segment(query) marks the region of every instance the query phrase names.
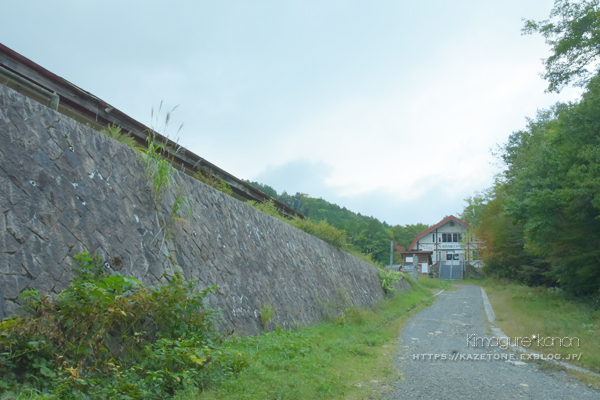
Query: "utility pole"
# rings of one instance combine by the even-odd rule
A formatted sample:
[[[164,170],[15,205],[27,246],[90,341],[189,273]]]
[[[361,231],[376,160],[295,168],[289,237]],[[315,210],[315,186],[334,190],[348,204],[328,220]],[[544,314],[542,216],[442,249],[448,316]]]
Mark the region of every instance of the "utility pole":
[[[416,283],[418,280],[418,254],[413,254],[413,278]]]
[[[390,268],[394,267],[393,266],[393,245],[394,241],[392,240],[391,239],[390,254]]]

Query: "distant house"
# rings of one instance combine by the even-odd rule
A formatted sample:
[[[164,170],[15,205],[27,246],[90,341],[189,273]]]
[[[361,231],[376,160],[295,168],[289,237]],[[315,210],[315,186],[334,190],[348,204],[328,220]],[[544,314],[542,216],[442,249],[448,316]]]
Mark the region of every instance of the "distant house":
[[[468,223],[454,216],[449,216],[418,235],[414,240],[410,246],[407,253],[412,252],[432,252],[432,260],[433,264],[439,263],[440,267],[440,274],[447,272],[455,279],[460,269],[460,276],[461,278],[465,261],[472,264],[477,255],[478,248],[478,244],[474,237],[469,232],[470,226]],[[442,270],[441,266],[449,266],[448,270]]]
[[[403,262],[402,266],[404,271],[412,271],[412,270],[416,264],[418,269],[421,273],[430,273],[429,269],[432,264],[432,251],[405,251],[401,253]],[[417,260],[414,259],[416,255]]]

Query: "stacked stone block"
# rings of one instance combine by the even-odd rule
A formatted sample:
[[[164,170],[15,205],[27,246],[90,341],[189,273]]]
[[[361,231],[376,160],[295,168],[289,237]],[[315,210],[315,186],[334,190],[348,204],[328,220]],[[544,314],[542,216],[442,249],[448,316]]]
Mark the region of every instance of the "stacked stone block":
[[[17,312],[21,291],[35,289],[50,295],[58,293],[67,287],[73,275],[73,256],[84,251],[99,254],[109,272],[132,276],[149,285],[166,284],[166,277],[178,271],[186,278],[196,280],[199,287],[218,285],[218,291],[209,297],[210,306],[223,310],[223,327],[244,334],[261,331],[260,309],[268,304],[275,309],[273,323],[285,328],[319,322],[331,307],[350,306],[369,306],[383,297],[376,268],[318,239],[265,214],[182,173],[176,173],[175,185],[189,200],[191,213],[184,222],[173,222],[168,240],[163,240],[159,220],[168,221],[176,190],[170,189],[158,212],[154,209],[152,195],[139,154],[134,150],[96,131],[0,85],[0,318]]]

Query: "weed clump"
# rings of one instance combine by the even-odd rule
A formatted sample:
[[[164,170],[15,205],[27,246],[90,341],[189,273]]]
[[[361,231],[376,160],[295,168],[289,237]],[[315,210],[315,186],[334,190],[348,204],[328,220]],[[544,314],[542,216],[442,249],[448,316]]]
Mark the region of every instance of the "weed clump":
[[[250,200],[245,203],[252,207],[269,215],[289,224],[291,224],[290,219],[283,216],[275,206],[274,201],[270,200],[267,202],[261,203],[256,201]]]
[[[378,271],[378,276],[380,280],[381,286],[384,290],[388,294],[392,293],[396,291],[396,289],[393,285],[401,279],[403,278],[403,275],[399,272],[390,269],[386,270],[381,267]]]
[[[321,239],[330,244],[342,250],[348,249],[349,245],[346,238],[346,231],[337,229],[329,224],[324,220],[317,222],[315,222],[307,218],[302,219],[298,217],[294,217],[292,221],[293,226]]]
[[[147,148],[136,148],[141,157],[145,170],[146,178],[151,185],[155,209],[158,210],[166,191],[172,184],[175,171],[167,159],[163,157],[162,153],[167,151],[166,145],[157,141],[155,132],[148,135],[147,144]]]
[[[385,268],[384,264],[375,260],[373,260],[373,253],[367,254],[362,253],[358,250],[354,249],[350,249],[349,248],[348,253],[366,262],[379,268]]]
[[[230,196],[233,196],[233,191],[230,185],[223,181],[217,178],[207,174],[202,173],[201,171],[198,171],[192,176],[196,179]]]
[[[100,132],[132,148],[136,147],[137,143],[133,137],[126,133],[122,132],[122,128],[117,125],[109,124],[106,128],[101,130]]]
[[[363,254],[358,251],[351,249],[345,230],[340,230],[327,223],[326,219],[319,222],[312,221],[308,218],[303,219],[297,216],[293,218],[287,218],[283,216],[275,206],[273,199],[268,202],[260,203],[253,201],[248,201],[247,204],[263,212],[306,232],[342,250],[347,251],[351,254],[377,267],[378,269],[378,275],[382,287],[386,293],[390,294],[396,291],[393,284],[402,279],[402,274],[396,271],[385,269],[382,264],[372,259],[372,255],[367,255]]]
[[[291,219],[283,216],[275,206],[273,200],[268,201],[270,202],[260,203],[253,201],[248,201],[247,204],[261,211],[308,233],[342,250],[347,250],[349,247],[346,236],[346,231],[337,229],[329,224],[324,220],[316,223],[308,218],[303,219],[297,216]]]
[[[275,312],[275,309],[273,305],[269,304],[266,304],[261,307],[261,323],[264,331],[266,331],[267,327],[273,316]]]
[[[213,328],[217,314],[203,306],[203,302],[209,292],[216,288],[210,287],[198,292],[193,282],[177,276],[169,277],[169,285],[149,289],[135,279],[104,273],[101,262],[87,253],[78,256],[78,273],[69,286],[52,301],[35,291],[25,292],[23,314],[0,321],[0,388],[11,390],[27,388],[44,394],[44,398],[63,399],[95,398],[116,399],[151,399],[164,398],[189,384],[206,384],[217,377],[232,373],[240,354],[222,346],[222,340]]]

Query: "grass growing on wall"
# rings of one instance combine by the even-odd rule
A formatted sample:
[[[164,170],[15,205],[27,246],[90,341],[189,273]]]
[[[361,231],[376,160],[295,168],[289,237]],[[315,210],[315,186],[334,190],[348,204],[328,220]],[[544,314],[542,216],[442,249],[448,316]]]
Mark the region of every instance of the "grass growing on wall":
[[[347,252],[352,255],[358,258],[379,268],[383,268],[386,266],[385,265],[381,263],[376,261],[372,259],[372,254],[365,254],[360,252],[360,251],[353,249],[348,249]]]
[[[323,220],[319,222],[315,222],[307,218],[302,219],[296,216],[292,221],[291,224],[297,228],[317,237],[330,244],[343,250],[347,250],[349,246],[346,237],[346,232],[338,229],[328,224],[327,221]]]
[[[233,196],[233,191],[230,185],[223,181],[213,176],[204,173],[200,171],[198,171],[192,176],[196,179],[230,196]]]
[[[402,275],[398,272],[388,269],[381,263],[377,262],[372,259],[372,255],[366,255],[357,250],[351,248],[347,240],[346,232],[338,229],[330,225],[324,220],[317,223],[307,218],[302,219],[298,217],[288,218],[282,216],[275,206],[273,200],[265,203],[260,203],[253,201],[248,201],[247,204],[263,212],[310,234],[356,257],[377,267],[378,269],[377,273],[382,287],[387,294],[395,291],[393,284],[400,280]]]
[[[137,146],[137,142],[133,138],[132,136],[122,131],[122,128],[117,125],[110,124],[105,128],[100,131],[100,132],[128,146],[133,148]]]
[[[288,218],[282,216],[275,206],[273,201],[271,199],[269,202],[263,203],[259,203],[255,201],[248,201],[247,204],[257,209],[282,221],[314,236],[330,244],[343,250],[347,250],[349,246],[346,237],[346,232],[338,229],[330,225],[325,221],[315,222],[307,218],[302,219],[298,217]]]

